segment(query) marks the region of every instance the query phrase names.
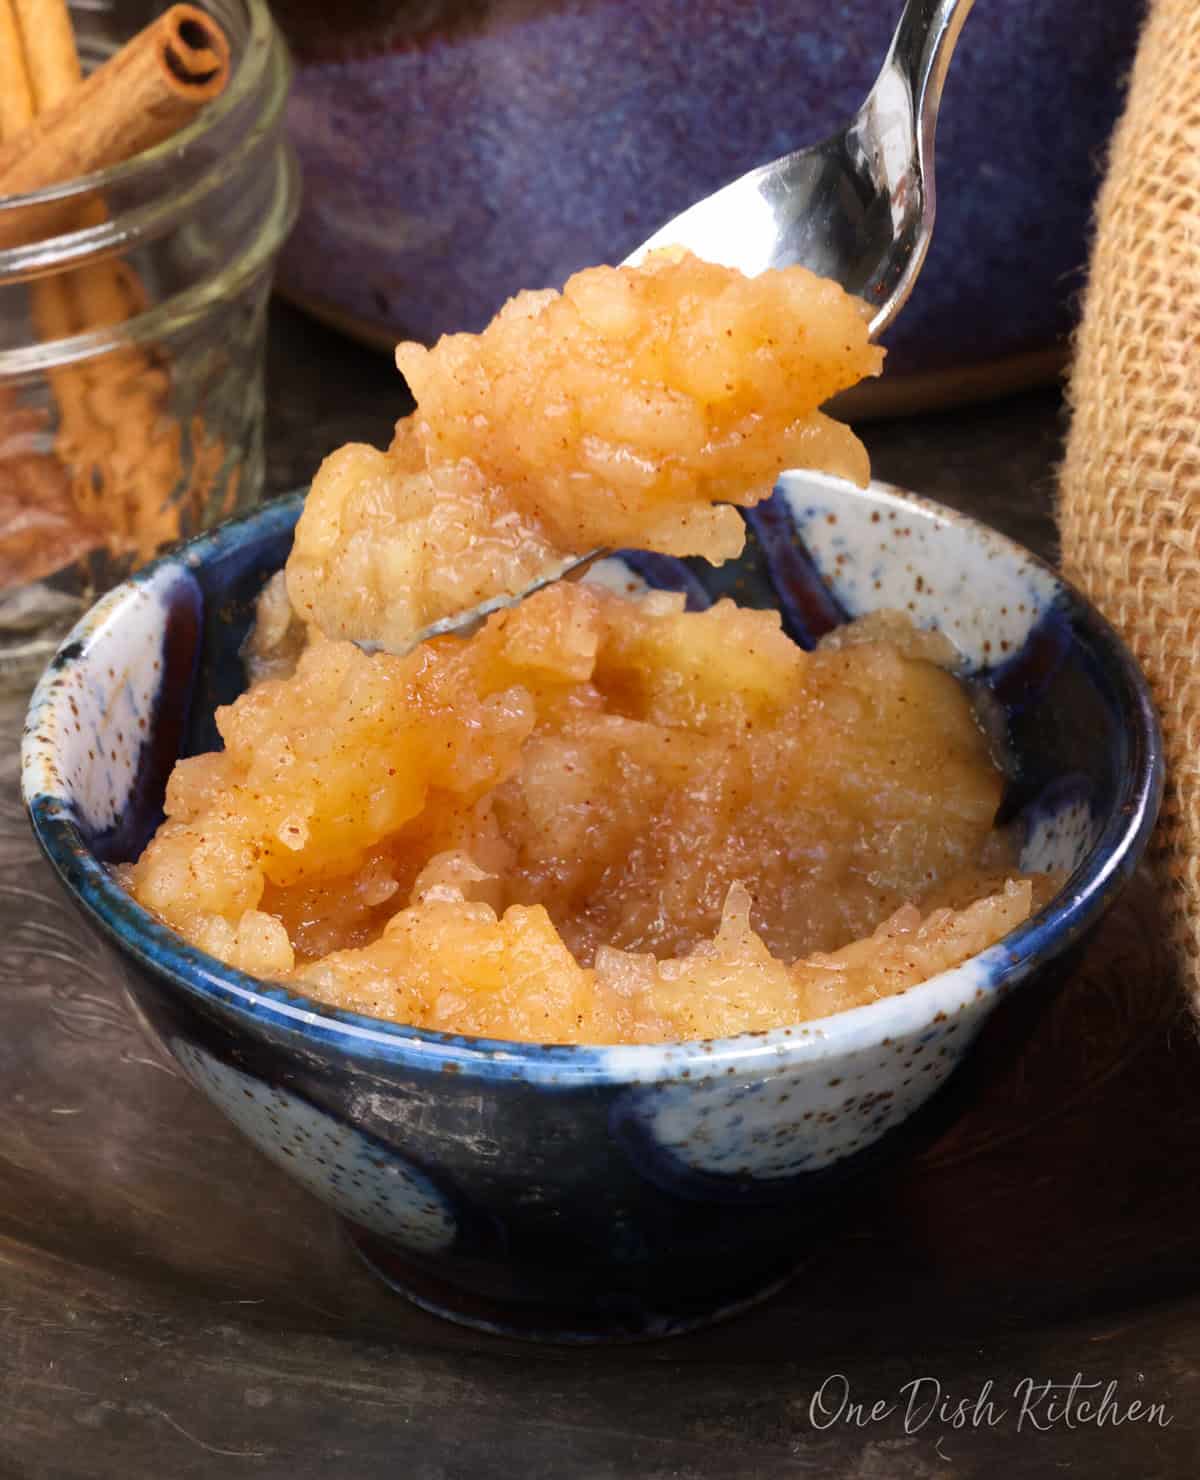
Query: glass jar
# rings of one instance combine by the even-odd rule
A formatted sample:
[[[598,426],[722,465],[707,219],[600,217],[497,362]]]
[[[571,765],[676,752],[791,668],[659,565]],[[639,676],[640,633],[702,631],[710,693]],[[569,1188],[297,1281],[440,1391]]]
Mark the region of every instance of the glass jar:
[[[59,187],[0,199],[0,242],[20,241],[18,212],[53,208],[55,236],[0,249],[0,685],[24,684],[38,671],[63,633],[95,596],[165,547],[256,501],[263,479],[263,367],[267,302],[275,257],[297,214],[299,178],[283,127],[290,66],[264,0],[206,0],[206,8],[226,29],[234,65],[228,86],[185,129],[128,162]],[[83,69],[89,72],[163,8],[133,0],[82,0],[71,8]]]

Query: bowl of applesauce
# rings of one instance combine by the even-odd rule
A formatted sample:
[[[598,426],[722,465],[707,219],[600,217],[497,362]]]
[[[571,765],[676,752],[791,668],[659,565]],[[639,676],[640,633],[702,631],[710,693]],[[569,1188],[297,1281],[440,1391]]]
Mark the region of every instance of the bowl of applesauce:
[[[767,1295],[794,1271],[804,1240],[844,1195],[940,1132],[1040,1011],[1144,852],[1163,784],[1158,730],[1143,678],[1115,633],[1087,602],[1027,551],[970,519],[878,482],[861,489],[825,473],[790,472],[744,518],[746,548],[725,566],[621,552],[490,622],[475,638],[442,638],[382,667],[345,642],[290,655],[263,596],[290,553],[301,499],[281,499],[170,554],[105,597],[67,639],[33,697],[24,747],[23,789],[39,844],[127,984],[135,1009],[196,1085],[271,1159],[331,1207],[370,1266],[419,1305],[477,1327],[561,1342],[656,1337],[710,1322]]]

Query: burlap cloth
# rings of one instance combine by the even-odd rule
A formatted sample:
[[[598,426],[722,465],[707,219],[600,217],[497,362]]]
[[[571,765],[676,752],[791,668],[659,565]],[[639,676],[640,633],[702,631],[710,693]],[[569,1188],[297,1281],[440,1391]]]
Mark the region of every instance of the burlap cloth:
[[[1069,387],[1072,420],[1061,478],[1059,512],[1064,570],[1120,629],[1149,677],[1164,727],[1168,772],[1167,791],[1155,849],[1167,879],[1166,903],[1194,1004],[1200,1007],[1200,0],[1151,0],[1121,122],[1113,137],[1107,175],[1099,196],[1093,254]]]

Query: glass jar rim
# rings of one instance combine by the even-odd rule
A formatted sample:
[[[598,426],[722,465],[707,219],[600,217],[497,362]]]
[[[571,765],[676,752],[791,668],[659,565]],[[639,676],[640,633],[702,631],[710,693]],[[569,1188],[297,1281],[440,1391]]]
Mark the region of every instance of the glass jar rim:
[[[257,233],[221,272],[183,290],[120,323],[82,330],[65,337],[35,342],[11,349],[0,349],[0,386],[9,381],[19,382],[76,364],[90,362],[112,352],[163,340],[219,305],[234,300],[252,278],[270,269],[271,262],[295,221],[299,206],[298,170],[293,150],[285,142],[273,155],[274,180],[271,200]]]
[[[205,105],[187,125],[164,140],[118,164],[31,191],[0,196],[0,219],[5,212],[69,201],[76,196],[92,196],[108,187],[126,182],[151,171],[168,160],[186,153],[220,124],[258,86],[281,39],[265,0],[238,0],[246,12],[249,24],[244,50],[222,94]],[[9,254],[27,251],[27,247],[0,249],[0,277]],[[38,245],[47,247],[57,240],[79,235],[74,232],[50,237]]]

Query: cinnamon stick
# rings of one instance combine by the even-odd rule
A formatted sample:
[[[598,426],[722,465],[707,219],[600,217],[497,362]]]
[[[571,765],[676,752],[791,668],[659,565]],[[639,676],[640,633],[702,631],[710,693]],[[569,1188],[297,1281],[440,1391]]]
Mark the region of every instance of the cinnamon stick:
[[[70,495],[89,547],[102,540],[114,556],[142,561],[180,533],[183,518],[198,522],[202,501],[224,467],[226,451],[195,416],[190,431],[190,463],[185,464],[183,430],[169,409],[170,371],[154,352],[129,343],[96,359],[49,372],[58,408],[57,459],[46,460],[55,471],[69,476]],[[75,153],[65,178],[118,161],[110,153],[96,155],[94,167],[80,151],[94,147],[79,131],[81,118],[98,138],[119,138],[131,153],[150,146],[145,117],[160,84],[173,97],[189,95],[186,116],[173,112],[170,130],[183,126],[229,79],[229,48],[223,33],[202,11],[179,4],[130,43],[97,74],[83,83],[66,0],[0,0],[0,33],[15,32],[26,84],[0,130],[0,156],[8,158],[44,139],[59,139],[57,150]],[[40,338],[53,342],[86,329],[122,323],[145,307],[145,290],[130,264],[103,259],[30,284],[34,317]],[[70,200],[35,208],[62,212],[58,230],[77,230],[107,219],[103,197],[81,200],[77,193]],[[12,467],[36,501],[51,496],[44,466],[27,461]],[[28,227],[33,208],[8,209],[0,219],[17,217]],[[14,529],[15,553],[28,560],[19,523]],[[32,521],[25,529],[47,531],[53,521]],[[61,119],[69,113],[73,122],[64,134]],[[6,549],[0,521],[0,562]],[[235,496],[235,479],[229,479],[228,496]],[[43,177],[27,188],[51,183]]]
[[[104,541],[101,529],[77,506],[68,469],[52,454],[39,449],[44,435],[45,413],[21,406],[12,387],[0,384],[0,592],[26,585],[82,557]],[[0,0],[0,143],[21,133],[34,116],[36,91],[27,66],[15,0]],[[52,337],[75,332],[74,311],[68,287],[61,279],[51,278],[33,284],[33,315],[43,336]],[[53,380],[61,415],[78,417],[83,408],[83,387],[78,378],[57,371]]]
[[[175,5],[135,37],[95,72],[60,97],[20,133],[0,145],[0,197],[19,194],[68,181],[128,160],[181,130],[203,106],[222,92],[230,75],[230,49],[224,32],[214,20],[192,5]],[[45,69],[47,93],[56,90],[58,78],[67,72],[60,54]],[[35,93],[40,100],[39,67],[30,56]],[[8,238],[9,230],[0,230],[0,240]],[[31,1],[17,0],[18,7]]]
[[[65,0],[13,0],[33,96],[34,112],[39,114],[61,102],[82,80],[82,71],[69,12]]]
[[[32,87],[25,67],[23,47],[16,12],[9,0],[0,0],[0,141],[13,138],[22,132],[34,115],[35,109]]]
[[[83,557],[103,541],[102,531],[81,515],[73,500],[69,475],[58,458],[37,449],[42,430],[42,413],[19,409],[0,386],[0,592],[26,585]]]
[[[14,137],[20,137],[35,115],[37,90],[37,81],[30,71],[20,21],[20,6],[28,0],[0,0],[0,47],[14,85],[0,96],[0,146],[7,145]],[[47,278],[34,283],[34,316],[43,339],[75,333],[74,316],[67,284],[60,278]],[[73,35],[69,40],[71,56],[76,57]],[[44,46],[38,54],[39,61],[45,61]],[[51,35],[57,29],[52,23],[46,30]]]

